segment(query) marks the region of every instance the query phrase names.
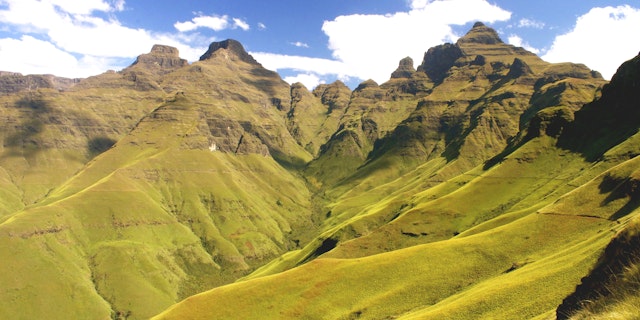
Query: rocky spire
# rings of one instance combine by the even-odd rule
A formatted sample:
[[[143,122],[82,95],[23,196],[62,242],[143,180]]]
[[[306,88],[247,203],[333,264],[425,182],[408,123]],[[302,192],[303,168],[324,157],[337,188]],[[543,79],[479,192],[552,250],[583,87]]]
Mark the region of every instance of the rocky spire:
[[[401,60],[400,60],[398,68],[391,74],[391,78],[409,78],[416,71],[413,64],[414,63],[412,58],[410,57],[406,57]]]
[[[460,38],[457,42],[458,45],[465,44],[497,44],[504,43],[500,38],[495,30],[485,25],[481,22],[476,22],[473,26],[471,30],[464,36]]]
[[[215,55],[213,54],[222,49],[224,49],[229,53],[231,53],[242,61],[252,64],[259,64],[251,55],[247,53],[241,43],[232,39],[228,39],[220,42],[215,42],[211,43],[207,52],[200,57],[200,61],[209,59]]]

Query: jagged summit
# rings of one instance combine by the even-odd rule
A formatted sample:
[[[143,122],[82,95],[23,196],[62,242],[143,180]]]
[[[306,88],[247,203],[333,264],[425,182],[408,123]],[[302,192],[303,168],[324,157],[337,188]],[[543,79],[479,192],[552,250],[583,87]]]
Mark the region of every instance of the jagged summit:
[[[220,42],[215,42],[211,43],[207,52],[200,57],[200,61],[209,59],[215,55],[213,54],[223,49],[228,53],[231,53],[237,57],[242,61],[252,64],[259,64],[251,55],[247,53],[242,44],[236,40],[228,39]]]
[[[497,44],[504,43],[500,38],[495,30],[485,25],[481,22],[476,22],[473,26],[471,30],[464,36],[457,40],[457,45],[466,44]]]
[[[413,59],[410,57],[406,57],[401,60],[400,60],[398,68],[391,74],[391,78],[409,78],[415,71]]]

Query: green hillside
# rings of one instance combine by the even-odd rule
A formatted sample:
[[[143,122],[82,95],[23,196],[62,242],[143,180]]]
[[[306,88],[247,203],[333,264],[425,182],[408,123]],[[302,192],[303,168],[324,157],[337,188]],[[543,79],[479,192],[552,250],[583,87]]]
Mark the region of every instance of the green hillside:
[[[124,70],[76,80],[42,76],[0,75],[0,116],[5,120],[0,132],[0,260],[0,318],[25,319],[533,319],[606,317],[613,312],[637,314],[638,218],[637,186],[640,148],[637,116],[640,71],[637,57],[622,65],[610,83],[581,64],[550,64],[524,49],[505,44],[494,30],[478,23],[454,44],[444,44],[427,50],[417,69],[410,58],[402,59],[388,82],[379,84],[369,79],[352,91],[341,82],[321,85],[310,91],[301,84],[288,85],[274,72],[264,69],[236,40],[214,41],[198,62],[186,63],[175,48],[157,45]]]

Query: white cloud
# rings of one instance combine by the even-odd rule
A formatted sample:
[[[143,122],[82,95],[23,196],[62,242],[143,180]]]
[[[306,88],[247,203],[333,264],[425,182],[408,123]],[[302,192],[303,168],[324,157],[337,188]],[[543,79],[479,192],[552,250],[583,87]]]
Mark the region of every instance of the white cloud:
[[[508,43],[517,47],[522,47],[527,50],[533,53],[537,54],[541,51],[531,46],[526,42],[524,42],[522,38],[516,35],[510,35],[507,41]]]
[[[538,21],[525,18],[522,19],[518,21],[518,27],[523,28],[529,28],[542,29],[545,27],[545,23],[543,22]]]
[[[292,42],[289,44],[296,46],[296,47],[309,48],[309,45],[308,44],[303,42],[298,41],[296,42]]]
[[[97,74],[109,69],[119,69],[131,63],[134,57],[150,50],[153,44],[164,44],[176,47],[180,50],[182,56],[192,61],[197,59],[207,47],[191,45],[196,40],[202,40],[202,37],[188,37],[183,34],[163,34],[124,26],[110,14],[108,20],[94,13],[111,13],[124,10],[124,0],[107,1],[99,0],[74,1],[70,0],[0,0],[0,22],[5,30],[30,34],[17,39],[7,38],[0,40],[2,46],[0,54],[1,60],[0,69],[24,73],[48,73],[70,77],[84,77]]]
[[[84,77],[101,73],[109,69],[118,62],[111,59],[88,56],[78,59],[73,55],[58,48],[49,42],[40,40],[30,36],[26,35],[18,39],[9,39],[11,38],[0,39],[0,70],[14,71],[26,74],[52,74],[71,78],[80,77]]]
[[[350,73],[346,64],[339,61],[327,59],[298,56],[277,54],[262,52],[251,52],[251,55],[266,68],[272,70],[292,70],[309,72],[320,75],[327,75],[331,74],[341,76],[348,76]]]
[[[210,16],[199,15],[193,18],[189,21],[181,22],[177,22],[173,25],[177,30],[181,32],[185,32],[192,31],[198,28],[207,28],[211,29],[215,31],[220,31],[225,29],[230,26],[229,22],[229,18],[227,15],[219,16],[214,15]]]
[[[312,90],[318,85],[325,82],[318,75],[310,73],[304,73],[293,76],[285,77],[283,80],[290,84],[295,84],[293,83],[299,82],[303,84],[307,89]]]
[[[233,18],[234,23],[233,28],[239,28],[245,31],[249,30],[250,28],[249,24],[246,22],[238,18]]]
[[[95,11],[101,11],[105,12],[112,11],[122,11],[124,3],[123,1],[113,4],[113,5],[102,0],[85,0],[81,1],[73,0],[51,0],[42,2],[49,2],[63,11],[74,14],[89,14]]]
[[[348,75],[363,79],[372,79],[379,83],[386,81],[397,66],[398,61],[408,55],[417,63],[421,62],[425,51],[429,48],[442,43],[455,41],[458,37],[452,30],[451,25],[461,25],[479,20],[489,22],[508,20],[512,14],[484,0],[461,0],[439,1],[415,0],[410,2],[410,11],[384,15],[357,15],[340,16],[331,21],[325,21],[322,29],[329,38],[329,47],[332,51],[335,58],[350,68]]]
[[[189,21],[177,22],[173,25],[179,32],[187,32],[195,30],[199,28],[207,28],[216,31],[224,30],[230,28],[235,29],[239,28],[245,31],[249,30],[250,28],[249,24],[245,21],[239,18],[232,18],[230,19],[228,15],[213,15],[209,16],[200,14]]]
[[[409,0],[409,5],[411,9],[423,9],[431,2],[433,2],[433,0]]]
[[[638,53],[639,47],[631,34],[640,29],[640,10],[626,5],[615,7],[593,8],[587,13],[578,18],[574,27],[570,32],[556,37],[551,47],[542,58],[551,62],[563,62],[570,61],[584,63],[589,67],[602,73],[603,77],[609,80],[621,63],[633,57]]]
[[[82,54],[100,56],[113,56],[122,57],[129,56],[134,52],[140,53],[147,52],[157,39],[147,31],[142,29],[133,29],[126,27],[115,21],[107,21],[97,18],[90,18],[78,19],[79,24],[62,24],[56,28],[48,31],[48,35],[57,46],[67,51]]]

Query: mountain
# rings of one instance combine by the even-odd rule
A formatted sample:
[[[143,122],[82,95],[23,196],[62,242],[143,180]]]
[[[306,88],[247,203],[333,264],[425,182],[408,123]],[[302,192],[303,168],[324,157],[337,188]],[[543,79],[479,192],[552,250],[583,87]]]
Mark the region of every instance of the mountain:
[[[286,111],[279,109],[280,101],[288,101],[289,87],[277,74],[246,58],[247,54],[237,42],[229,41],[211,49],[198,63],[178,67],[177,51],[158,46],[121,72],[106,74],[83,80],[67,92],[41,92],[35,102],[14,105],[11,109],[37,115],[38,130],[24,134],[35,125],[28,123],[5,129],[19,131],[6,134],[3,167],[13,202],[5,202],[6,212],[2,218],[3,261],[7,270],[21,270],[2,280],[4,315],[18,314],[28,318],[65,318],[69,313],[81,318],[133,317],[148,318],[182,298],[219,284],[228,282],[296,245],[292,240],[305,241],[301,230],[314,229],[309,224],[310,206],[304,183],[284,168],[308,161],[311,157],[289,134],[285,123]],[[33,308],[23,311],[25,303],[59,306],[51,310]],[[39,178],[45,186],[32,186],[27,179]],[[99,138],[105,141],[90,151],[91,142]],[[98,119],[91,121],[82,115],[90,115]]]
[[[196,63],[188,64],[173,47],[157,45],[125,69],[84,79],[0,74],[2,114],[0,163],[0,259],[4,262],[0,276],[0,318],[165,319],[350,318],[521,319],[603,313],[619,305],[634,305],[637,223],[638,116],[638,56],[622,65],[610,83],[582,64],[550,64],[522,48],[505,44],[494,30],[479,22],[457,42],[429,48],[417,68],[405,57],[384,84],[366,80],[352,91],[340,81],[309,89],[298,83],[290,85],[258,62],[236,40],[215,41]],[[625,289],[608,295],[612,286]]]

